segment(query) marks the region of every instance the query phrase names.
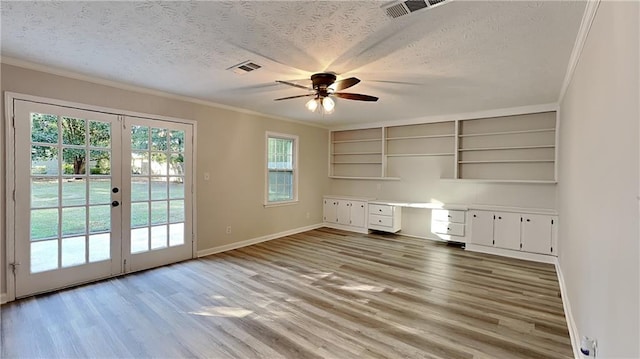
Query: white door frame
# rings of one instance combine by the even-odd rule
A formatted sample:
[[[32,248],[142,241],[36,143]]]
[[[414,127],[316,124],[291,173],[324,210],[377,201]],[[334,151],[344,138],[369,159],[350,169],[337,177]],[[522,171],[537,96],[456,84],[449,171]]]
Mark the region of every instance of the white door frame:
[[[6,241],[5,246],[6,252],[4,258],[0,258],[1,263],[6,282],[7,291],[3,301],[15,301],[15,277],[12,266],[15,261],[15,234],[16,230],[15,221],[15,161],[16,152],[14,120],[14,100],[22,100],[60,106],[124,116],[139,117],[154,120],[160,120],[193,125],[193,136],[192,141],[193,145],[192,188],[193,193],[192,210],[193,215],[192,222],[192,258],[197,256],[197,220],[196,192],[197,134],[197,121],[115,109],[72,102],[48,98],[12,92],[5,92],[5,151],[6,155],[5,168],[5,203],[6,207],[5,220],[5,234]]]

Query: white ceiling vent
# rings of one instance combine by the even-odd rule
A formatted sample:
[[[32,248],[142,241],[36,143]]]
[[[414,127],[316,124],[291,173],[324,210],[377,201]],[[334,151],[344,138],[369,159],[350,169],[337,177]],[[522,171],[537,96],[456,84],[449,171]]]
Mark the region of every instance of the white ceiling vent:
[[[234,73],[242,75],[247,73],[258,69],[263,67],[251,61],[245,61],[226,69],[234,72]]]
[[[446,1],[448,0],[408,0],[406,1],[395,1],[382,6],[388,16],[392,18],[397,18],[414,12],[422,9],[429,8]]]

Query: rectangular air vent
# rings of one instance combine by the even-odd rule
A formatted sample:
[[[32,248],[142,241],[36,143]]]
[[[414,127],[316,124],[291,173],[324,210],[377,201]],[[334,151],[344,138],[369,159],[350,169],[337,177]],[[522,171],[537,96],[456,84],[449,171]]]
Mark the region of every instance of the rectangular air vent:
[[[245,61],[226,69],[232,71],[237,74],[245,74],[252,71],[256,70],[262,67],[262,66],[250,61]]]
[[[387,16],[393,18],[397,18],[414,12],[422,9],[429,8],[437,4],[439,4],[447,0],[409,0],[405,1],[396,1],[383,5],[382,7],[385,11]]]

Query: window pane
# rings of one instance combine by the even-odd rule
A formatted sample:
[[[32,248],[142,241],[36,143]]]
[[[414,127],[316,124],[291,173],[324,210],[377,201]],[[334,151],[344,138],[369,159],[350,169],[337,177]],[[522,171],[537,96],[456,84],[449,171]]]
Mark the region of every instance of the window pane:
[[[106,150],[91,150],[90,153],[90,163],[89,161],[91,175],[109,175],[111,167],[110,158],[110,151]]]
[[[111,127],[110,123],[90,121],[89,129],[89,133],[90,145],[96,147],[109,148],[111,139],[110,133],[111,131]]]
[[[168,147],[167,144],[167,130],[158,128],[152,128],[151,140],[152,142],[151,149],[157,151],[166,151]]]
[[[151,200],[168,199],[168,185],[166,177],[151,177]]]
[[[85,120],[81,119],[62,117],[62,134],[63,144],[68,145],[86,145],[86,127]]]
[[[168,229],[166,225],[158,226],[151,227],[151,249],[155,249],[160,248],[167,247],[167,231]]]
[[[132,229],[131,232],[131,253],[135,253],[147,251],[149,250],[149,242],[148,244],[149,236],[149,227],[142,227],[144,228]]]
[[[267,166],[269,171],[267,177],[268,185],[267,201],[271,202],[288,201],[294,200],[294,165],[295,139],[289,138],[269,137],[268,140]]]
[[[58,142],[58,117],[54,115],[34,113],[31,113],[31,138],[32,142],[48,143],[57,144]]]
[[[179,223],[175,224],[171,224],[170,226],[169,233],[169,241],[170,246],[173,246],[180,245],[184,244],[184,223]]]
[[[103,233],[89,236],[89,261],[93,262],[110,259],[110,233]]]
[[[167,201],[159,201],[155,202],[151,202],[151,224],[162,224],[167,223],[168,215],[168,205]]]
[[[74,179],[67,179],[62,180],[62,206],[82,205],[86,204],[86,181],[83,179],[78,180]]]
[[[62,241],[61,266],[66,267],[77,265],[85,263],[85,244],[86,244],[84,235],[79,237],[63,238]]]
[[[90,233],[110,231],[111,227],[111,205],[104,205],[102,206],[93,206],[89,207],[89,231]]]
[[[149,164],[149,153],[140,151],[132,151],[131,163],[131,167],[132,175],[150,175]]]
[[[34,146],[31,147],[31,175],[56,175],[59,173],[58,150],[57,148],[48,146]]]
[[[149,128],[145,126],[135,126],[135,125],[131,127],[131,143],[132,149],[137,150],[149,150]]]
[[[110,179],[105,179],[91,178],[89,185],[90,190],[89,195],[89,200],[90,204],[106,204],[111,202],[111,183]]]
[[[32,210],[31,213],[31,240],[33,241],[48,238],[56,238],[58,235],[58,227],[59,221],[57,208],[50,209]]]
[[[31,178],[31,205],[33,208],[44,207],[51,207],[58,206],[58,180],[50,178]]]
[[[131,193],[132,201],[143,201],[149,199],[149,182],[148,178],[144,177],[133,177],[131,180]]]
[[[151,174],[156,175],[164,175],[168,174],[167,165],[168,167],[167,159],[167,155],[164,153],[159,153],[155,152],[151,154]]]
[[[86,232],[86,207],[77,207],[73,208],[62,208],[62,235],[64,236],[68,235],[83,234]]]
[[[175,131],[175,130],[170,132],[170,150],[173,152],[184,152],[184,142],[185,132],[183,131]]]
[[[85,149],[71,148],[63,148],[63,173],[69,175],[81,175],[86,173],[86,160],[87,158]]]
[[[173,200],[171,201],[170,202],[170,221],[171,223],[182,222],[185,220],[184,210],[185,204],[184,200]]]
[[[58,268],[58,240],[50,240],[46,241],[32,242],[30,250],[31,258],[30,257],[31,267],[31,273],[35,273]]]
[[[172,177],[170,178],[169,189],[169,195],[171,199],[180,198],[184,198],[184,178],[182,177]]]
[[[145,226],[149,224],[149,206],[148,202],[144,202],[140,203],[131,203],[131,226],[136,227]]]
[[[181,154],[173,154],[170,156],[169,165],[169,174],[172,175],[184,175],[184,156]]]

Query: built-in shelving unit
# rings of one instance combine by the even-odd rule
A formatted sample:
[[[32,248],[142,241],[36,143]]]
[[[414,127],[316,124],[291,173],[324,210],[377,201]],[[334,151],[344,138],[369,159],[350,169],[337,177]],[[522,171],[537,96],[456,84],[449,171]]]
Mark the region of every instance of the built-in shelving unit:
[[[445,168],[451,163],[448,179],[470,181],[483,181],[529,183],[556,183],[556,111],[476,119],[471,119],[336,131],[331,131],[329,174],[330,178],[349,179],[368,179],[399,180],[393,176],[395,164],[406,163],[400,158],[423,158],[436,157]]]
[[[382,128],[371,128],[365,129],[339,131],[335,131],[331,133],[330,164],[330,177],[335,178],[379,178],[384,177],[383,170],[383,133]]]
[[[556,112],[544,112],[539,113],[467,120],[458,121],[457,175],[458,179],[555,182],[555,170]]]

